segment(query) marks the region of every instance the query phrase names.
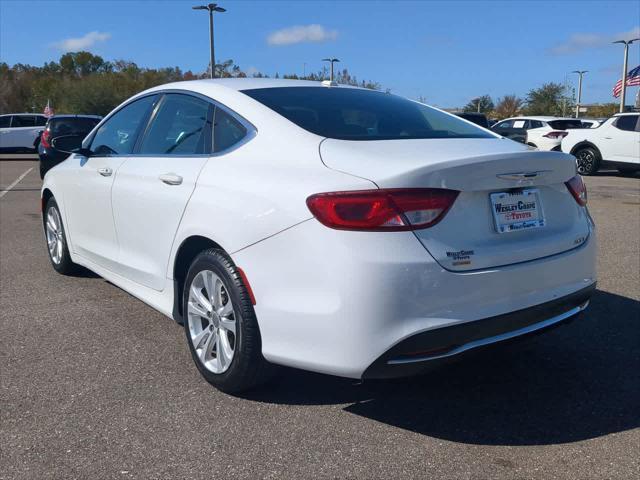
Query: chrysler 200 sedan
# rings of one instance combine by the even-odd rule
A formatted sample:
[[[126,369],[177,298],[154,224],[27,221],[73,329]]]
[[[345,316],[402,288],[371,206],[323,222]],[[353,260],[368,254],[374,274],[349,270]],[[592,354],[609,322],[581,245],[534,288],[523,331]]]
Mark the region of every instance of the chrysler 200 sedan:
[[[240,392],[267,380],[276,364],[352,378],[385,378],[419,373],[434,360],[539,330],[565,321],[585,309],[595,286],[595,229],[586,206],[586,190],[571,156],[558,152],[537,152],[450,114],[398,96],[370,90],[302,81],[259,79],[225,79],[174,83],[147,90],[126,101],[100,122],[84,140],[74,136],[58,137],[56,147],[74,154],[46,174],[42,191],[43,224],[52,268],[65,275],[83,265],[183,325],[194,362],[205,379],[223,391]]]

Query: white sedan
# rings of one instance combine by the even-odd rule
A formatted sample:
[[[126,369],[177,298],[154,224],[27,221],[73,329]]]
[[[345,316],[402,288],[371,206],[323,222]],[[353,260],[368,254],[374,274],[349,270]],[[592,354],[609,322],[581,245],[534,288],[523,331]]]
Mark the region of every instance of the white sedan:
[[[74,149],[74,154],[46,174],[42,191],[43,221],[51,263],[58,272],[69,275],[81,264],[183,325],[193,358],[203,377],[223,391],[238,392],[265,381],[277,364],[353,378],[382,378],[420,373],[431,361],[555,325],[582,312],[595,288],[595,231],[586,206],[586,191],[569,154],[533,151],[447,113],[398,96],[370,90],[292,80],[228,79],[174,83],[144,91],[119,106],[83,140],[59,136],[57,148]]]

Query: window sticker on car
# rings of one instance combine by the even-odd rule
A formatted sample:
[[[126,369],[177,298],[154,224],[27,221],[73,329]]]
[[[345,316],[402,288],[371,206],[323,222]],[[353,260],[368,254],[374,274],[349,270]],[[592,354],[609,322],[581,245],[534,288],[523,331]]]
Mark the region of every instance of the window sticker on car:
[[[514,121],[513,127],[511,128],[523,128],[524,126],[525,121],[523,120],[517,120],[519,121]]]

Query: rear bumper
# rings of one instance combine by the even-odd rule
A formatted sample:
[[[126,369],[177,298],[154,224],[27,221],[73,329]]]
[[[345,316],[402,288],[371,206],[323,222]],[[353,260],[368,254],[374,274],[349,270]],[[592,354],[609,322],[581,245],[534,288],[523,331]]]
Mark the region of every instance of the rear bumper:
[[[451,357],[473,349],[541,331],[571,320],[586,308],[596,287],[595,283],[570,295],[531,307],[505,314],[423,332],[407,338],[394,346],[372,363],[363,374],[363,378],[389,378],[415,375],[424,370],[435,360]]]

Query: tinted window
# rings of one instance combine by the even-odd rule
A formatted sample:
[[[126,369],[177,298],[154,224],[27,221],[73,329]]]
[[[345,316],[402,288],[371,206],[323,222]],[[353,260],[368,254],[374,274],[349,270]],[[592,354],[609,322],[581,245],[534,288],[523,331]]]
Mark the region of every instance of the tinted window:
[[[243,125],[221,108],[216,108],[215,114],[214,131],[214,151],[219,152],[229,148],[243,139],[246,135],[247,131]]]
[[[507,120],[494,125],[493,129],[502,129],[511,128],[511,127],[513,124],[513,120]]]
[[[31,127],[35,126],[35,117],[30,115],[14,115],[13,118],[12,127]]]
[[[48,127],[53,136],[68,135],[86,135],[99,123],[99,119],[89,118],[76,118],[70,117],[68,118],[54,118],[49,121]]]
[[[209,114],[210,103],[188,95],[174,94],[168,94],[164,98],[154,119],[143,140],[139,153],[148,154],[178,155],[199,154],[208,153],[210,149],[210,135],[211,125]]]
[[[490,134],[453,116],[413,101],[389,94],[368,90],[338,87],[282,87],[274,88],[243,90],[244,93],[267,106],[299,126],[311,132],[324,137],[349,140],[375,140],[441,138],[493,138]]]
[[[11,120],[11,116],[3,116],[1,117],[0,118],[0,128],[9,128],[10,126]]]
[[[624,116],[620,116],[616,121],[615,125],[618,129],[626,131],[632,131],[636,130],[636,124],[638,120],[638,116],[634,115],[626,115]]]
[[[555,130],[578,129],[583,128],[582,122],[579,120],[553,120],[548,122],[549,126]]]
[[[46,118],[48,117],[40,116],[36,116],[35,119],[35,125],[38,126],[42,126],[46,125],[48,119]]]
[[[155,96],[148,96],[133,102],[121,109],[108,119],[98,130],[93,138],[91,145],[91,150],[97,155],[105,155],[128,154],[132,152],[136,141],[138,131],[142,123],[147,117],[149,111],[155,100]]]
[[[464,112],[455,114],[459,117],[472,122],[476,124],[485,128],[489,128],[488,120],[484,114],[474,113],[467,113]]]
[[[530,123],[530,128],[532,129],[541,128],[543,127],[543,123],[541,121],[535,120],[531,120]]]

